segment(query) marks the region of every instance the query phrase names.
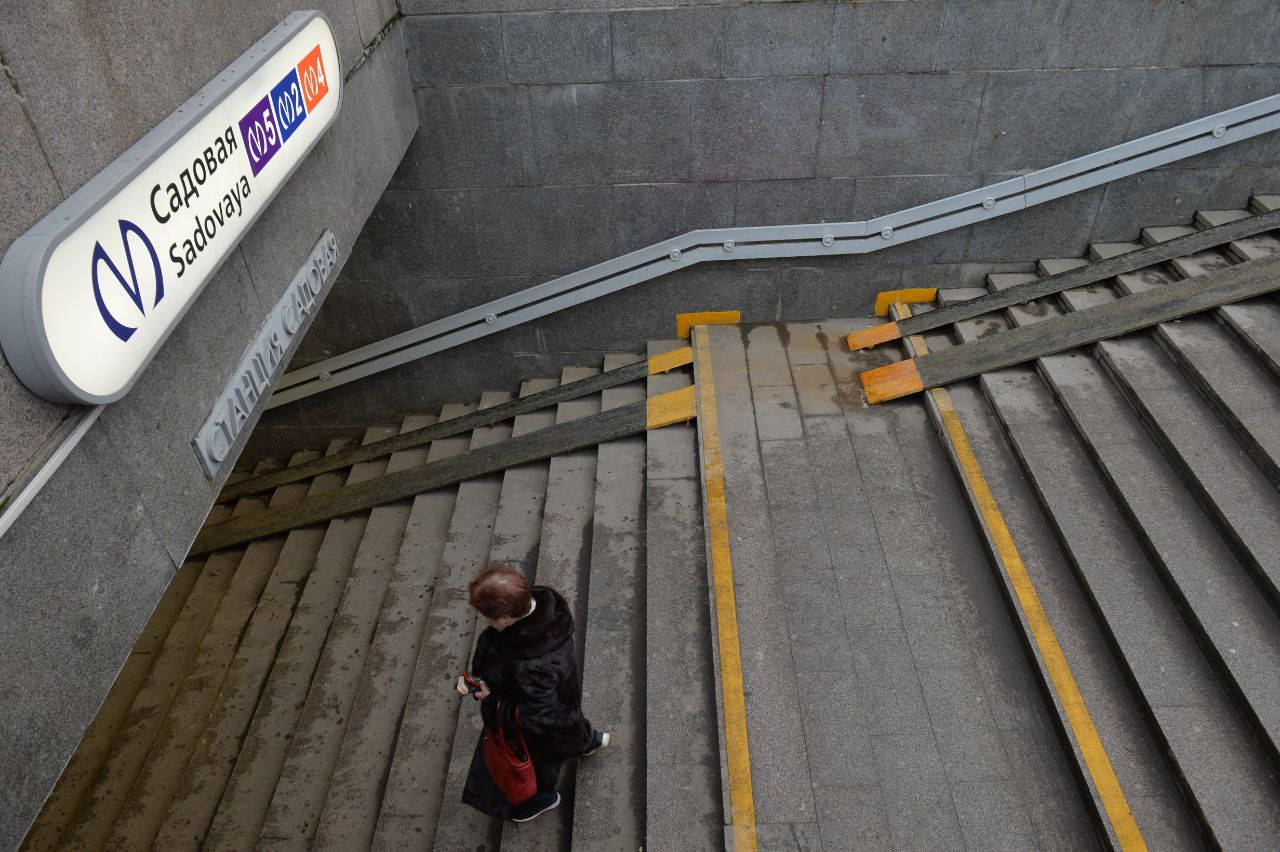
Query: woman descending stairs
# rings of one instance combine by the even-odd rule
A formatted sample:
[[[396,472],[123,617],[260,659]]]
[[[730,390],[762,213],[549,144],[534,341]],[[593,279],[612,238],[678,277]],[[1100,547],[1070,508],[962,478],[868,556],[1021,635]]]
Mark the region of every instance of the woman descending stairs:
[[[709,672],[710,637],[647,631],[646,533],[686,536],[702,523],[696,498],[646,520],[647,471],[695,482],[692,427],[682,422],[637,435],[599,443],[192,559],[179,572],[84,742],[23,845],[27,849],[463,848],[586,849],[644,847],[646,781],[671,789],[667,763],[646,764],[646,708],[650,703],[646,659],[670,660],[698,649]],[[452,689],[482,624],[466,604],[465,586],[478,570],[493,562],[518,568],[534,582],[558,587],[575,609],[586,713],[613,732],[611,747],[581,769],[572,760],[561,775],[562,807],[528,824],[499,823],[461,804],[461,787],[480,729],[476,709]],[[209,524],[275,509],[470,452],[636,402],[689,382],[687,367],[646,379],[645,357],[608,355],[603,371],[638,365],[626,383],[287,484],[215,506]],[[515,395],[490,390],[474,404],[445,406],[438,416],[410,416],[396,429],[370,428],[360,443],[367,445],[507,403]],[[720,806],[713,747],[702,747],[702,802],[688,802],[709,839],[720,834]],[[600,368],[566,368],[559,380],[527,380],[519,390],[523,397],[601,375]],[[227,488],[319,458],[321,453],[304,452],[235,476]],[[693,606],[707,598],[697,562],[681,566]],[[663,713],[662,724],[694,725],[706,705]],[[326,449],[335,458],[354,443],[338,439]],[[653,355],[683,347],[674,342],[655,345]],[[687,785],[691,766],[680,764],[680,785]]]

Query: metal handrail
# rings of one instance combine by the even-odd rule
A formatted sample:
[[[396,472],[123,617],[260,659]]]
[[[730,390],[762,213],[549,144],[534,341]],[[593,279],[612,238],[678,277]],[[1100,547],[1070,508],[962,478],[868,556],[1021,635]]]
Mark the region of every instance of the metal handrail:
[[[515,326],[695,264],[709,261],[861,254],[883,249],[1014,212],[1280,128],[1280,95],[1274,95],[1049,167],[933,202],[869,220],[837,223],[695,230],[285,374],[268,403],[270,409]]]

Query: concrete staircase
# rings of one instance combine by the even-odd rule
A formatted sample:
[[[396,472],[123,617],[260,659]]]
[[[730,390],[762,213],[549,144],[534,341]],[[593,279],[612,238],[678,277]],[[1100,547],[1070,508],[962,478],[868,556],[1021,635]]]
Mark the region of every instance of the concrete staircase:
[[[693,427],[676,425],[487,476],[189,562],[177,575],[102,710],[24,844],[24,849],[405,849],[618,849],[702,847],[720,842],[721,817],[714,727],[708,728],[711,658]],[[566,804],[529,825],[500,824],[460,803],[461,790],[481,728],[477,710],[451,689],[483,625],[466,604],[466,585],[479,568],[494,562],[517,566],[535,582],[559,588],[574,608],[587,716],[614,735],[609,749],[580,766],[570,760],[560,782]],[[691,382],[687,368],[568,402],[214,508],[210,522],[286,504],[638,400]],[[511,393],[489,390],[474,404],[446,406],[437,416],[410,416],[396,429],[370,428],[364,444],[505,401]],[[650,790],[691,819],[691,827],[646,824]],[[639,355],[615,354],[602,364],[605,370],[642,360]],[[567,383],[601,371],[567,367],[558,381]],[[558,380],[532,380],[521,385],[521,396],[546,389]],[[263,462],[252,476],[281,468],[285,462]],[[288,461],[291,466],[320,455],[303,451]],[[326,451],[336,453],[352,442],[335,440]],[[653,343],[654,354],[682,345]],[[667,737],[657,752],[647,743]]]
[[[1276,452],[1280,445],[1280,305],[1269,295],[950,386],[952,399],[1009,524],[1068,659],[1078,665],[1076,677],[1138,825],[1151,848],[1218,846],[1231,850],[1273,847],[1280,825],[1280,594],[1280,501],[1277,497]],[[1267,233],[955,325],[950,334],[925,334],[931,352],[1280,251],[1280,234]],[[1254,196],[1250,210],[1202,211],[1191,226],[1150,227],[1141,231],[1142,245],[1276,208],[1277,196]],[[1087,257],[1040,260],[1038,274],[1053,274],[1140,247],[1126,243],[1092,245]],[[1013,286],[1035,275],[988,275],[990,290]],[[942,291],[943,304],[980,295],[980,291]]]

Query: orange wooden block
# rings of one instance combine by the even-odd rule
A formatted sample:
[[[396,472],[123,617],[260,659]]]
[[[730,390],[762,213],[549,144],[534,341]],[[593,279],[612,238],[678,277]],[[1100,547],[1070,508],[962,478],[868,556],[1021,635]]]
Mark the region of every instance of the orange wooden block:
[[[922,391],[924,386],[914,358],[862,372],[860,376],[868,402],[874,404],[895,399]]]
[[[853,332],[847,336],[847,343],[851,351],[856,351],[862,349],[871,348],[881,343],[897,339],[901,336],[896,322],[890,322],[867,329]]]
[[[688,339],[690,335],[690,329],[697,325],[734,324],[741,322],[741,312],[736,310],[728,311],[713,311],[682,313],[676,315],[677,329],[677,337],[681,339]]]
[[[887,316],[891,304],[900,302],[907,303],[928,303],[934,301],[937,292],[936,288],[909,288],[905,289],[879,292],[876,299],[875,310],[876,316]]]

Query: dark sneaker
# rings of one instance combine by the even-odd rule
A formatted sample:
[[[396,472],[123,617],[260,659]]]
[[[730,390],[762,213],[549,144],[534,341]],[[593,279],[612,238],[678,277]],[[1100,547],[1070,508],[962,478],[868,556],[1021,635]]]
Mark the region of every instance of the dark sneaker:
[[[592,738],[587,748],[582,754],[582,756],[589,756],[602,749],[607,748],[610,742],[610,733],[597,730],[593,730]]]
[[[549,811],[556,809],[561,804],[561,795],[554,791],[549,793],[541,793],[513,808],[511,812],[511,818],[513,822],[520,823],[528,822]]]

